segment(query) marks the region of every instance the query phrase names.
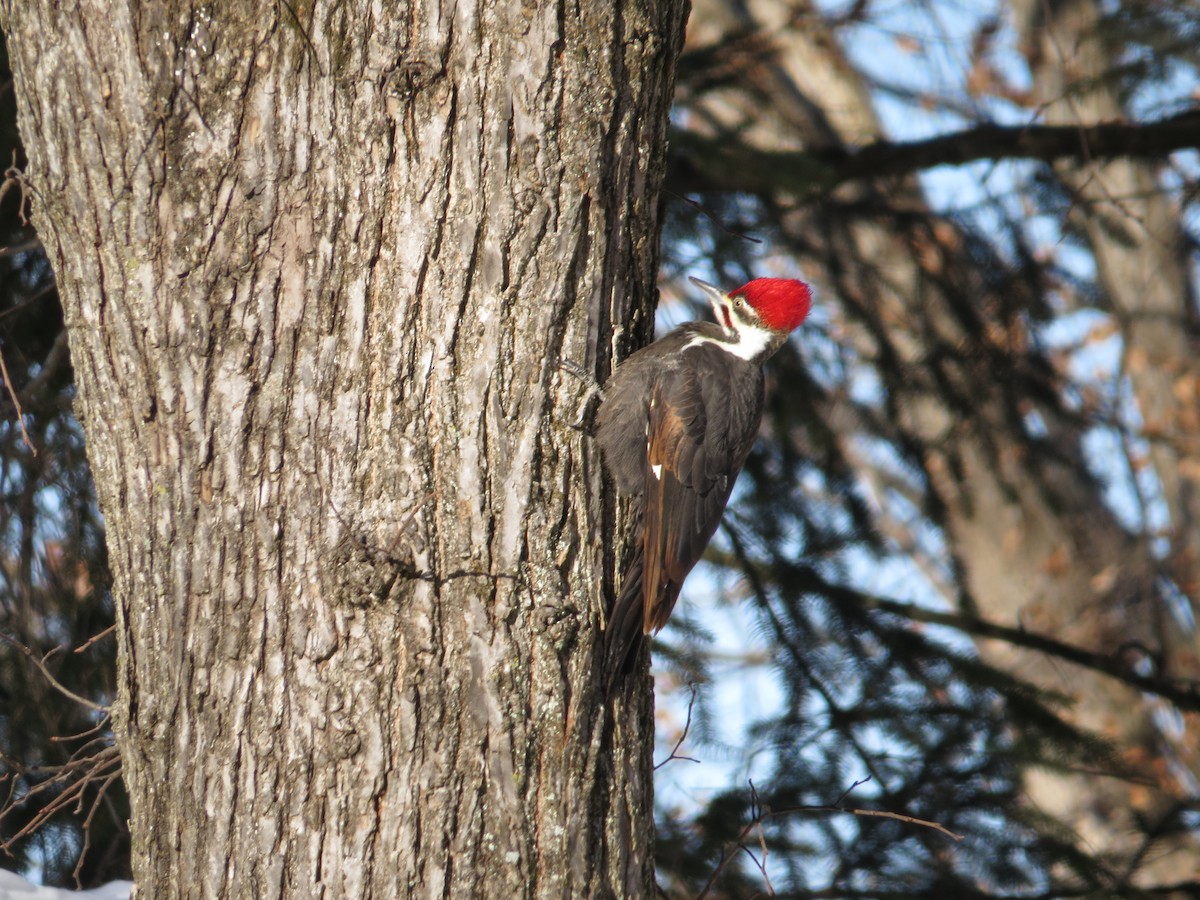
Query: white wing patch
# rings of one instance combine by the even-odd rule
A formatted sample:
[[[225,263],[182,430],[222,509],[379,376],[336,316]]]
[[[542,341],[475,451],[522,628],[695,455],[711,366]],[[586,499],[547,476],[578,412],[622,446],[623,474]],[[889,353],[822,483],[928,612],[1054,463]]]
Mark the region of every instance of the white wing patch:
[[[651,464],[650,469],[656,481],[661,479],[662,463],[658,464]],[[649,456],[650,450],[650,443],[648,440],[647,445],[647,456]]]
[[[661,480],[661,476],[662,464],[657,464],[650,467],[656,481]],[[647,416],[645,429],[645,433],[647,437],[647,457],[649,456],[650,450],[650,420]],[[651,395],[650,410],[654,410],[657,400],[657,394],[656,392]]]

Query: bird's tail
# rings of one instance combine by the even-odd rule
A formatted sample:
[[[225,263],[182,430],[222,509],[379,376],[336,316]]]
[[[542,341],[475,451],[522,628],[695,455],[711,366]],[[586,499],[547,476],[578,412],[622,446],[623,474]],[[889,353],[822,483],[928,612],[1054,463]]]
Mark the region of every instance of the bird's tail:
[[[612,697],[615,689],[632,668],[642,641],[644,626],[644,590],[643,583],[644,561],[642,540],[637,540],[632,556],[625,568],[620,591],[609,615],[606,632],[605,668],[604,673],[607,696]]]

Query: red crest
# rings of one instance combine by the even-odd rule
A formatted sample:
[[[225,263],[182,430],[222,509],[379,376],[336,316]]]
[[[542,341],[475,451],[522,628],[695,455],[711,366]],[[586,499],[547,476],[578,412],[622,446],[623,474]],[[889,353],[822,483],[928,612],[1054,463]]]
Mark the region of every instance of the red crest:
[[[808,316],[811,306],[811,291],[807,284],[798,280],[775,278],[758,278],[730,292],[729,296],[745,298],[755,310],[766,325],[772,330],[789,332],[799,326]]]

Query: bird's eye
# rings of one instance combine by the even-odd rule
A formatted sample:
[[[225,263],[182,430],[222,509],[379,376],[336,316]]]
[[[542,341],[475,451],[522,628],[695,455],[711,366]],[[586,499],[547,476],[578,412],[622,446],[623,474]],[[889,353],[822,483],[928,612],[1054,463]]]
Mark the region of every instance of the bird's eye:
[[[735,302],[735,307],[739,309],[743,308],[745,304],[743,298],[738,298]]]

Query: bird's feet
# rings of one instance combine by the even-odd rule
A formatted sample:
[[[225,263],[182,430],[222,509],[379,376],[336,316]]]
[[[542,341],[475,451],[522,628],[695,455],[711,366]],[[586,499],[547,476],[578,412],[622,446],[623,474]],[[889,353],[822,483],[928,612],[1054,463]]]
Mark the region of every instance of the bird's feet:
[[[568,427],[591,434],[595,409],[593,401],[597,398],[602,402],[605,397],[603,389],[592,375],[577,363],[569,359],[561,359],[558,364],[561,370],[582,382],[587,389],[582,401],[575,421],[568,423]]]

